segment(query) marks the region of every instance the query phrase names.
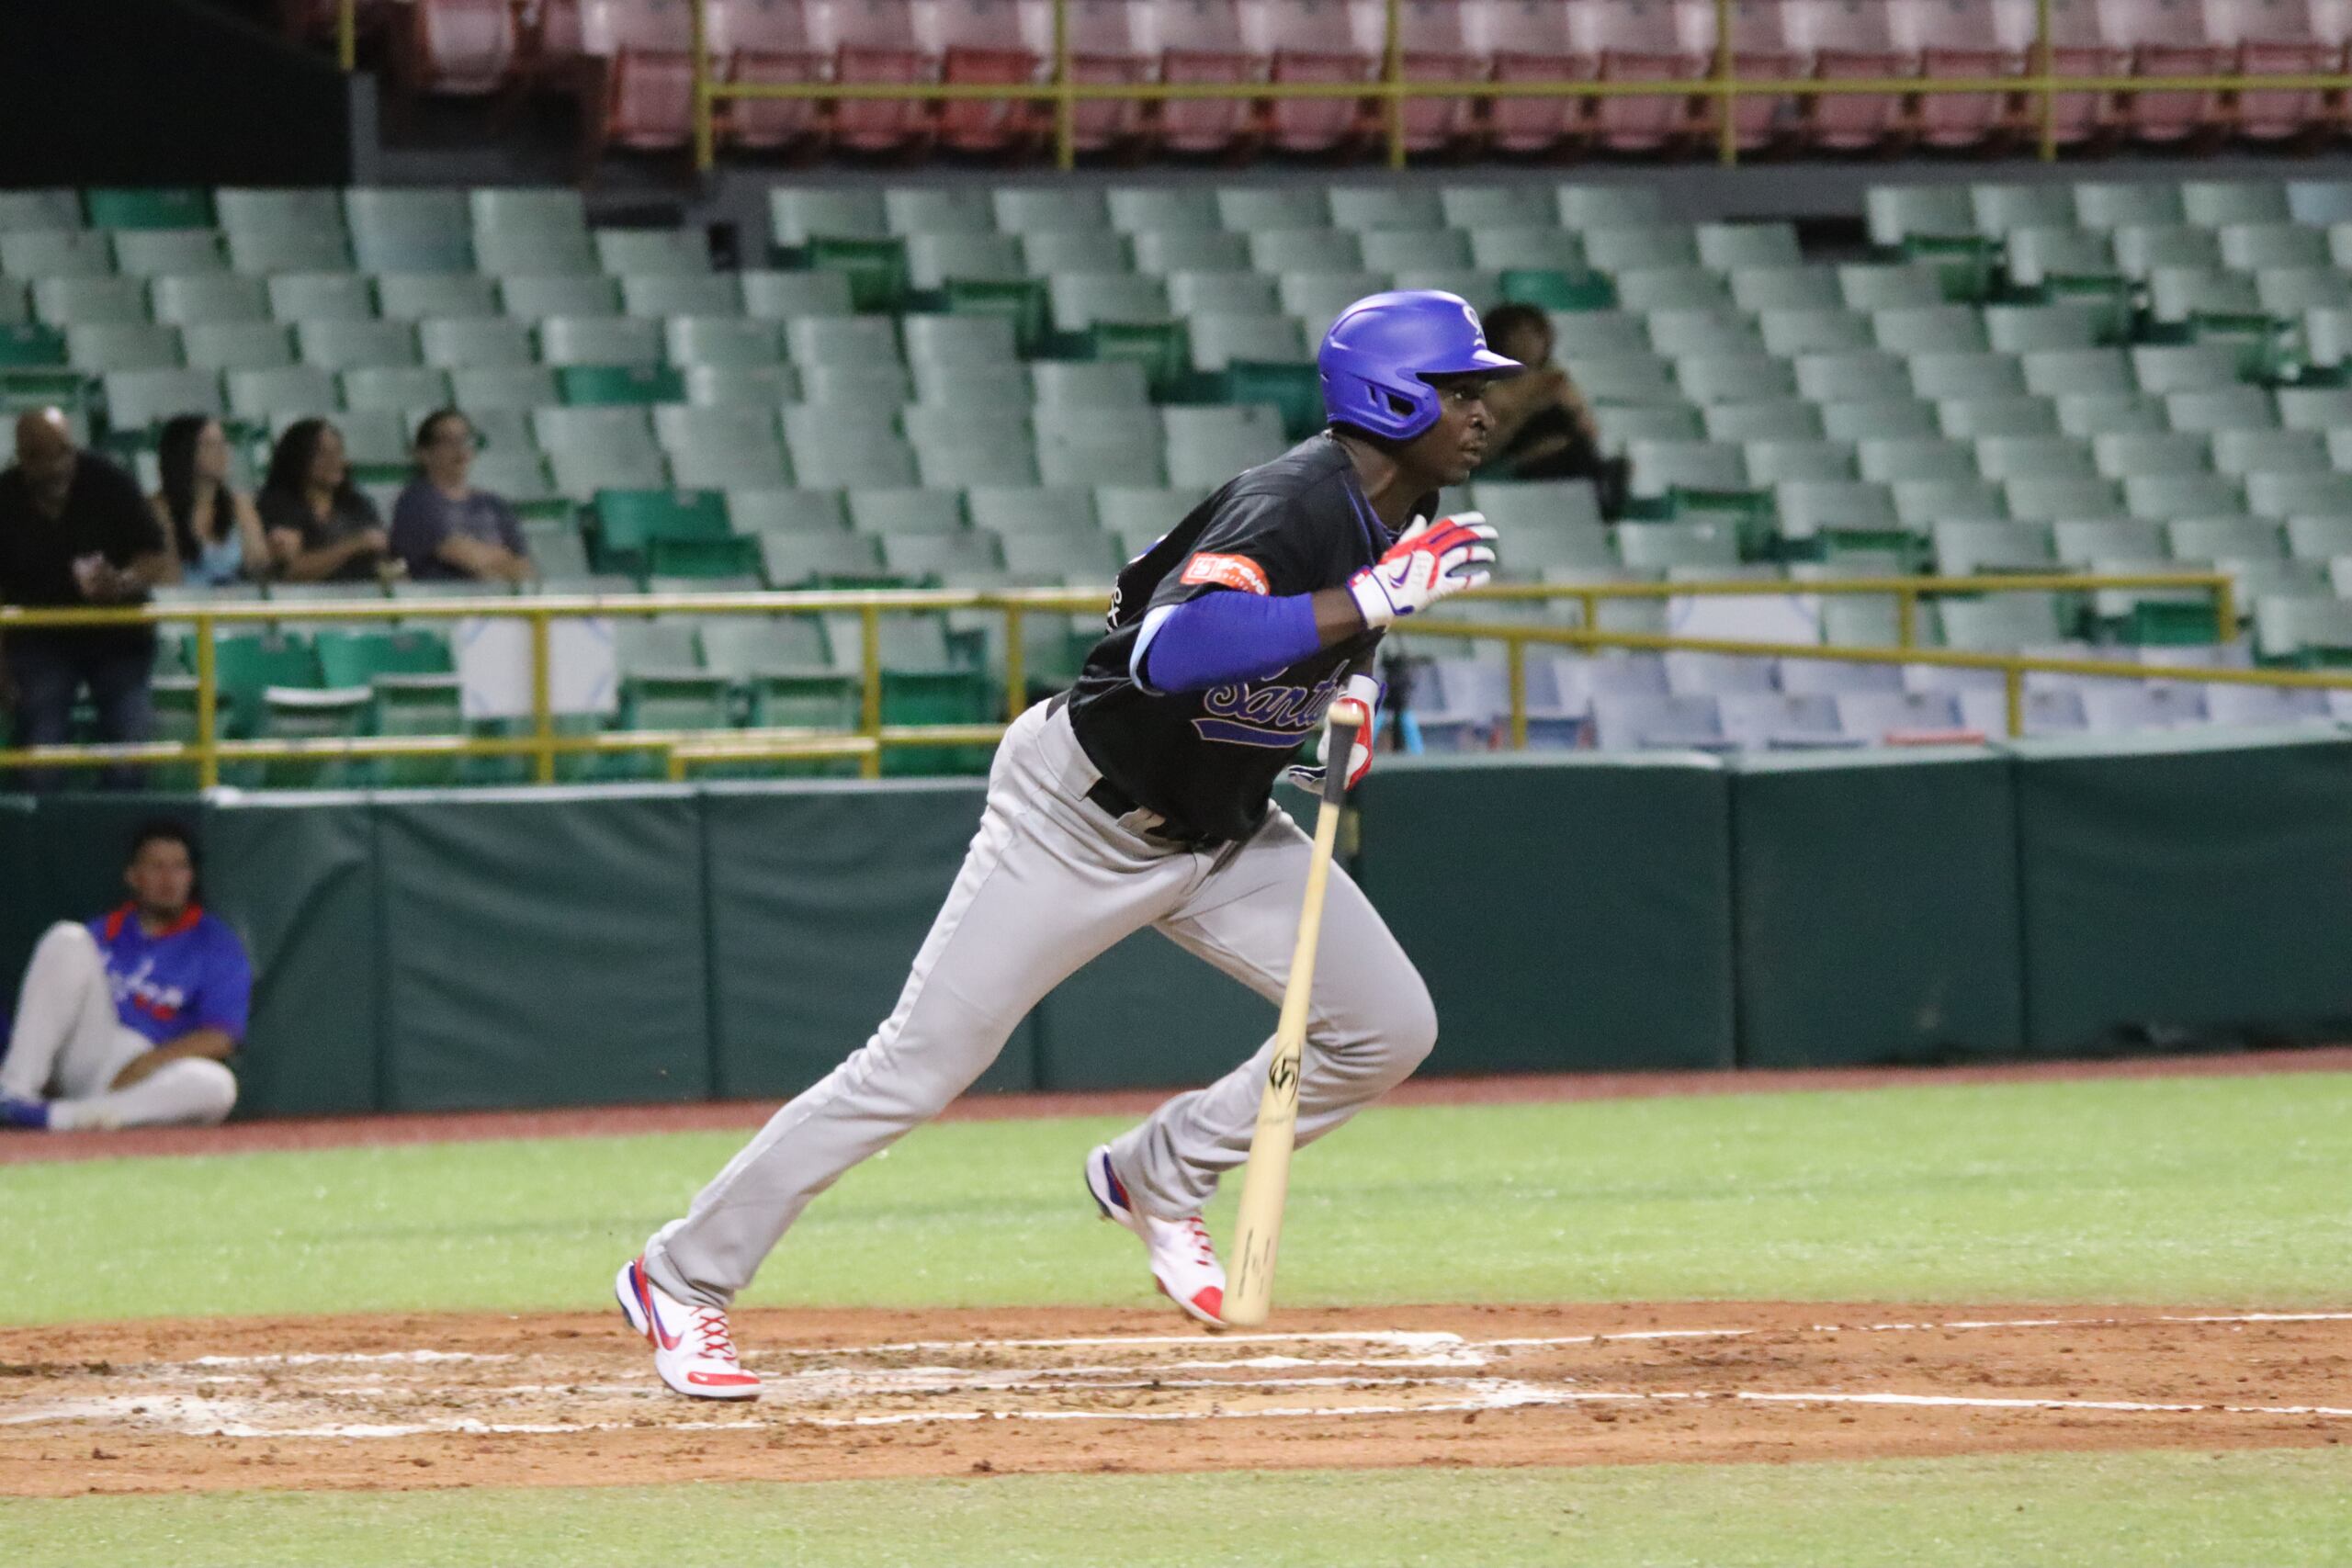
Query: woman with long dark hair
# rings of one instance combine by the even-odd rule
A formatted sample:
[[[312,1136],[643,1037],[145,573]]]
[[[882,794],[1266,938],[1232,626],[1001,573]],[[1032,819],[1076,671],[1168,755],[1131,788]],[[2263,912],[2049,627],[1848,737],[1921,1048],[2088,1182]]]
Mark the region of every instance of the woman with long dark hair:
[[[173,546],[171,581],[215,586],[270,576],[271,554],[254,500],[230,486],[231,446],[220,421],[204,414],[186,414],[166,422],[158,441],[161,487],[150,501]]]
[[[285,579],[293,581],[361,581],[390,574],[389,537],[375,506],[353,482],[344,440],[337,427],[321,417],[299,420],[283,430],[274,448],[258,505],[274,559]]]

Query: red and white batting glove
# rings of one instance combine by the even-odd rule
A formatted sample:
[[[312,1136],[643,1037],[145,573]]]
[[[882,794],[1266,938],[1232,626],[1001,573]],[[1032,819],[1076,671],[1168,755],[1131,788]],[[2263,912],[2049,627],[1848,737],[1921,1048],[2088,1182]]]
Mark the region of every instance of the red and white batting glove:
[[[1358,730],[1350,750],[1346,785],[1351,791],[1368,774],[1373,763],[1373,744],[1378,726],[1378,705],[1385,694],[1385,684],[1368,674],[1351,674],[1336,700],[1353,699],[1361,703],[1372,720]],[[1303,789],[1319,792],[1326,777],[1329,760],[1327,755],[1313,765],[1295,765],[1283,771],[1283,778]],[[1329,730],[1326,728],[1324,745],[1328,750]]]
[[[1475,511],[1430,523],[1419,517],[1378,561],[1351,577],[1347,586],[1369,628],[1379,629],[1463,590],[1485,584],[1490,575],[1481,568],[1495,561],[1496,530]]]

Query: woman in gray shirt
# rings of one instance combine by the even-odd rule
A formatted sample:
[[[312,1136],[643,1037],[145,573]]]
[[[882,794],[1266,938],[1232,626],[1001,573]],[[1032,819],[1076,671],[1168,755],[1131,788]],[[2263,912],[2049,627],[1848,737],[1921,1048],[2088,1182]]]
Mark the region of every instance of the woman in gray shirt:
[[[391,549],[413,580],[473,580],[523,583],[536,576],[515,513],[502,497],[472,488],[469,481],[478,439],[468,419],[454,408],[431,412],[418,427],[413,446],[419,472],[395,501],[390,534]]]

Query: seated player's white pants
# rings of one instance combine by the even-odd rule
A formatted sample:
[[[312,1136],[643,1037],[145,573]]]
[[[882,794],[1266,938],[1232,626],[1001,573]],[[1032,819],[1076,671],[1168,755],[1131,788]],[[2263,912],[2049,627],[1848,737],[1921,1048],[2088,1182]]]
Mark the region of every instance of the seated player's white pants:
[[[1020,1021],[1066,976],[1147,924],[1270,998],[1279,1000],[1294,949],[1311,840],[1278,808],[1249,841],[1195,853],[1143,839],[1083,797],[1100,776],[1075,739],[1067,712],[1038,705],[1009,728],[992,766],[981,826],[888,1020],[842,1066],[786,1106],[645,1250],[648,1271],[663,1289],[686,1302],[727,1305],[806,1206],[850,1168],[944,1109],[991,1064]],[[1297,1123],[1298,1143],[1311,1143],[1409,1075],[1434,1046],[1437,1021],[1425,985],[1358,886],[1334,866],[1320,937]],[[1224,1172],[1246,1160],[1272,1041],[1211,1086],[1177,1096],[1111,1146],[1115,1168],[1136,1206],[1168,1219],[1198,1213]],[[1103,1038],[1094,1047],[1115,1058],[1122,1043]]]
[[[238,1094],[234,1075],[220,1062],[193,1058],[169,1062],[137,1083],[118,1091],[108,1087],[126,1065],[153,1047],[143,1035],[120,1024],[98,944],[85,926],[61,921],[43,934],[25,974],[6,1058],[0,1060],[0,1093],[19,1100],[50,1100],[51,1130],[216,1124],[227,1118]]]

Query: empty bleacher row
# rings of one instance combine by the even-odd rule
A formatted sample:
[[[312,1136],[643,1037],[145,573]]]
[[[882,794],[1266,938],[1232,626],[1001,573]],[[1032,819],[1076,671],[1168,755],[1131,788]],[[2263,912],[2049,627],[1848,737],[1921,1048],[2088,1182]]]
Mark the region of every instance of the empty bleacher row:
[[[588,95],[611,141],[645,150],[683,147],[692,136],[691,19],[682,0],[364,0],[361,16],[397,36],[389,55],[409,90],[464,96],[538,90]],[[711,74],[722,83],[1034,85],[1048,81],[1056,50],[1051,0],[707,0]],[[1387,53],[1385,0],[1069,0],[1071,78],[1085,85],[1351,83],[1374,80]],[[1397,8],[1399,68],[1406,80],[1430,82],[1674,82],[1709,75],[1720,52],[1714,0],[1407,0]],[[1758,80],[1977,79],[2025,73],[2040,26],[2035,0],[1735,0],[1727,54],[1737,75]],[[2348,37],[2341,9],[2297,0],[2222,0],[2203,6],[2164,0],[2049,0],[2052,69],[2072,76],[2283,75],[2341,72]],[[1525,96],[1407,99],[1403,130],[1410,150],[1550,154],[1587,148],[1634,153],[1708,141],[1719,130],[1714,99],[1668,96],[1575,100]],[[727,101],[718,114],[722,141],[744,148],[1017,152],[1040,146],[1051,128],[1050,106],[1012,96],[947,103]],[[1857,94],[1744,96],[1733,113],[1742,148],[1882,149],[1909,141],[1957,148],[2042,130],[2042,108],[2018,93]],[[1326,152],[1370,140],[1380,123],[1368,106],[1344,98],[1087,104],[1075,112],[1080,151],[1145,147],[1174,152]],[[2322,90],[2068,92],[2050,115],[2052,138],[2067,147],[2120,136],[2159,144],[2220,132],[2268,141],[2341,128],[2341,106]],[[310,37],[332,36],[334,0],[295,5]]]

